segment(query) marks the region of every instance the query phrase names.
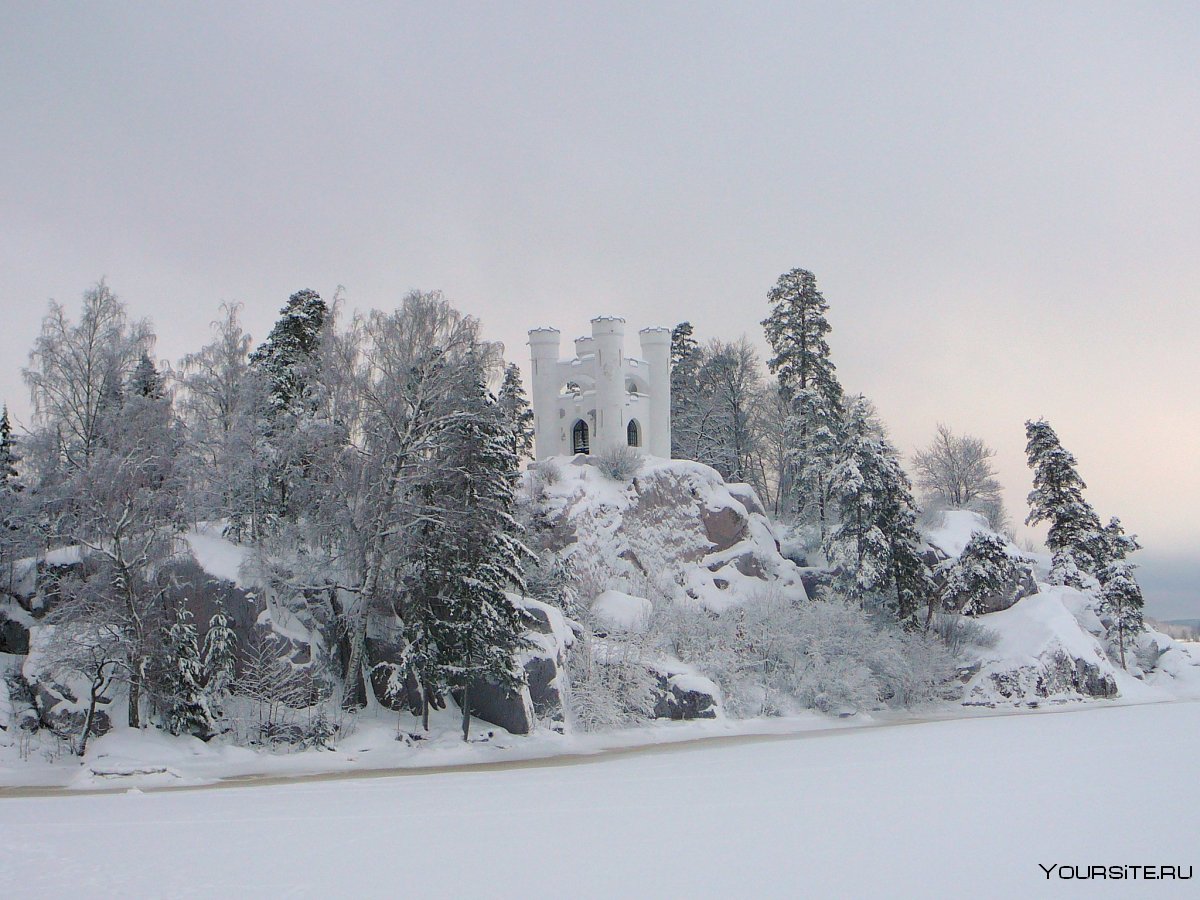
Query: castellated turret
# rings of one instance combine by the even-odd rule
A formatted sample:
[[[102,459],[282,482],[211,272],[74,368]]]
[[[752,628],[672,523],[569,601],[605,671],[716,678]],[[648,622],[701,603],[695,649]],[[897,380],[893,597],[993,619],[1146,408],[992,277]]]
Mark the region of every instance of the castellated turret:
[[[614,316],[600,316],[591,320],[592,335],[576,338],[574,359],[559,359],[561,332],[552,328],[539,328],[529,331],[536,458],[594,452],[628,445],[651,456],[670,457],[671,444],[670,419],[670,329],[659,327],[640,330],[640,357],[625,355],[625,319]]]

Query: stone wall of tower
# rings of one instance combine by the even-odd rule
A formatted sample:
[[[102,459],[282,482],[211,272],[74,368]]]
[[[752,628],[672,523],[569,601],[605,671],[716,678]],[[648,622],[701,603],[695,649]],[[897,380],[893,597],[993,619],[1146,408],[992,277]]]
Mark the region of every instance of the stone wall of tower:
[[[591,322],[595,353],[596,428],[592,437],[592,453],[626,445],[624,338],[625,320],[619,317],[595,317]]]
[[[529,331],[529,342],[531,354],[531,384],[534,415],[535,457],[541,459],[558,454],[560,450],[557,398],[560,388],[558,366],[561,333],[551,328],[540,328]]]
[[[666,458],[671,457],[671,397],[670,364],[671,334],[670,328],[657,327],[644,329],[639,332],[642,359],[649,364],[650,371],[648,381],[650,414],[644,426],[646,434],[645,443],[647,452],[651,455]]]

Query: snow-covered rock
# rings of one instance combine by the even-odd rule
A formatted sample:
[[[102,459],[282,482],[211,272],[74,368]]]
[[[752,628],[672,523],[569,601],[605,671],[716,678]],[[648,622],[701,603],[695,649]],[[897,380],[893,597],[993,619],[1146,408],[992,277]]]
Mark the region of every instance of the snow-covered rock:
[[[979,651],[978,662],[967,685],[963,701],[970,705],[1036,705],[1042,701],[1059,702],[1092,698],[1167,699],[1200,695],[1200,662],[1166,636],[1150,630],[1140,637],[1138,650],[1127,654],[1127,669],[1123,669],[1109,654],[1092,596],[1069,587],[1042,585],[1039,593],[1023,598],[1009,609],[979,617],[978,621],[994,634],[994,645]],[[1153,663],[1146,669],[1137,660],[1153,656]]]
[[[0,601],[0,653],[19,654],[28,653],[29,648],[30,628],[37,623],[32,615],[14,601]]]
[[[591,605],[590,610],[597,623],[611,630],[629,632],[639,632],[644,630],[653,611],[653,605],[650,600],[614,590],[606,590],[597,597]]]
[[[22,663],[21,675],[30,692],[36,714],[41,725],[60,735],[75,735],[83,732],[90,700],[90,684],[87,679],[76,673],[61,671],[50,662],[46,653],[54,634],[54,625],[35,625],[30,632],[30,648]],[[91,735],[103,735],[112,728],[113,723],[110,711],[113,699],[110,694],[99,697],[91,725]]]
[[[926,561],[934,571],[936,580],[946,576],[937,568],[947,561],[959,558],[974,535],[979,533],[994,535],[1002,540],[1007,554],[1015,564],[1015,576],[997,592],[980,600],[977,604],[979,611],[990,613],[1008,609],[1023,598],[1037,593],[1038,589],[1033,556],[1015,545],[1008,537],[993,530],[983,515],[970,510],[954,509],[935,512],[921,531],[931,551]]]
[[[721,713],[720,691],[715,682],[700,673],[693,667],[675,660],[654,662],[649,667],[657,682],[653,692],[654,698],[653,717],[678,720],[706,719],[717,718]]]
[[[530,598],[509,594],[510,601],[522,610],[529,629],[525,636],[532,646],[522,654],[518,661],[524,668],[529,696],[535,719],[557,730],[564,730],[566,721],[565,705],[568,686],[567,667],[567,655],[575,640],[574,629],[560,610],[548,604]]]
[[[962,509],[948,509],[938,511],[931,514],[930,522],[922,528],[923,535],[928,543],[939,551],[947,558],[956,558],[960,556],[974,534],[981,532],[989,534],[997,534],[984,516],[974,511]],[[1009,554],[1015,558],[1021,558],[1026,554],[1008,539],[1004,538]]]
[[[640,471],[627,483],[616,482],[580,457],[543,461],[526,476],[535,511],[565,555],[569,556],[585,584],[590,579],[594,592],[583,600],[591,602],[610,589],[635,597],[658,596],[694,601],[717,613],[770,587],[805,596],[799,568],[781,554],[779,543],[757,497],[747,484],[727,484],[713,468],[690,461],[646,458]],[[553,469],[554,476],[546,477],[545,468]]]

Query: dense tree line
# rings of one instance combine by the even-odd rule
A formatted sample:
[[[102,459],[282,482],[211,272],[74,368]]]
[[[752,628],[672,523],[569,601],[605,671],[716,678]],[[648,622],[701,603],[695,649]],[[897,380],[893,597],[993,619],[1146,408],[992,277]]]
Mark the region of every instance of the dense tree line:
[[[425,711],[455,694],[468,711],[470,685],[480,679],[513,684],[523,676],[513,662],[524,630],[504,592],[522,589],[526,552],[513,511],[519,459],[530,450],[530,417],[516,369],[504,369],[500,346],[482,339],[478,321],[453,309],[439,294],[411,293],[396,310],[340,319],[341,308],[308,289],[291,295],[265,342],[252,350],[235,305],[223,305],[212,341],[170,370],[155,365],[150,323],[134,320],[103,281],[86,293],[78,320],[53,303],[24,373],[34,404],[33,428],[18,443],[5,415],[0,419],[0,495],[4,564],[42,548],[77,546],[88,562],[62,584],[52,615],[55,655],[94,683],[93,701],[116,684],[126,691],[130,725],[155,720],[176,733],[213,734],[223,695],[230,691],[234,636],[223,615],[195,624],[184,608],[172,608],[161,576],[189,522],[224,522],[227,535],[246,544],[265,583],[310,614],[330,618],[346,652],[311,661],[316,680],[342,685],[342,705],[353,709],[365,703],[365,637],[373,619],[402,622],[406,673],[418,683]]]

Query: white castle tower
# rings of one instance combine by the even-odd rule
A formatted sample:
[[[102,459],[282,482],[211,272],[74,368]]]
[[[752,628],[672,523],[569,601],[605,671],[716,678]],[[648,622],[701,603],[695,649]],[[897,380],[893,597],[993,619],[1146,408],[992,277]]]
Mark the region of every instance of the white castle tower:
[[[602,315],[591,320],[592,334],[575,340],[575,358],[559,359],[561,332],[552,328],[539,328],[529,331],[536,458],[594,452],[618,446],[631,446],[646,454],[669,458],[671,451],[670,414],[670,329],[662,327],[645,328],[639,331],[641,358],[624,355],[624,318]]]

